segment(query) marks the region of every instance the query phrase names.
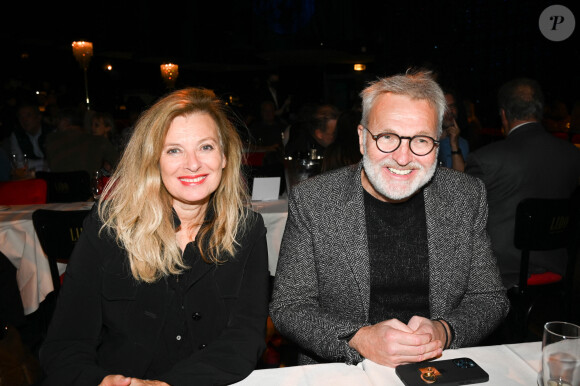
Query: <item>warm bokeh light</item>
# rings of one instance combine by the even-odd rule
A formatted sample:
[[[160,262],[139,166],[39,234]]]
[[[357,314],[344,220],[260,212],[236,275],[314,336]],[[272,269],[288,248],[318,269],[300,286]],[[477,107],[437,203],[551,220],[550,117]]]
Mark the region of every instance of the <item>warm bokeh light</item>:
[[[81,41],[76,41],[72,43],[73,51],[74,56],[81,66],[84,69],[88,68],[89,63],[93,54],[93,43],[89,42]]]
[[[364,71],[366,69],[366,65],[362,64],[354,64],[354,70],[357,71]]]
[[[168,87],[169,88],[173,88],[176,80],[179,74],[178,71],[178,65],[171,63],[167,63],[165,64],[161,64],[160,68],[161,70],[161,75],[163,79]]]
[[[87,72],[90,61],[93,54],[93,43],[84,41],[76,41],[72,43],[73,54],[83,70],[84,70],[85,92],[87,109],[90,110],[90,104],[88,88],[88,79]]]

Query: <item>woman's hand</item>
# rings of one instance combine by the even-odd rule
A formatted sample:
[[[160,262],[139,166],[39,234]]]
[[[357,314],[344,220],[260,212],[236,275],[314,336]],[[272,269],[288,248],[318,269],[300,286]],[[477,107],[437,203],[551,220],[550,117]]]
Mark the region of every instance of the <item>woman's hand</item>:
[[[130,377],[126,377],[122,375],[107,375],[102,381],[99,386],[126,386],[131,385],[131,383],[132,379]]]
[[[107,375],[102,381],[99,386],[161,386],[170,386],[166,383],[161,381],[149,380],[143,380],[135,378],[126,377],[122,375]]]
[[[131,386],[170,386],[166,383],[161,381],[151,380],[143,380],[135,378],[132,378]]]

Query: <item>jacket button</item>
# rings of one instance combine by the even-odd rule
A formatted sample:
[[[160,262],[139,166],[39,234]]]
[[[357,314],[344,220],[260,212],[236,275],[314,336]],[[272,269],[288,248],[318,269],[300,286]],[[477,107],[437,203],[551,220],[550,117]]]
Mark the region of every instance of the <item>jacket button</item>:
[[[194,312],[192,315],[192,319],[196,321],[200,320],[201,318],[201,314],[198,312]]]
[[[200,350],[204,349],[207,345],[206,344],[202,344],[200,345],[199,345],[198,349]]]

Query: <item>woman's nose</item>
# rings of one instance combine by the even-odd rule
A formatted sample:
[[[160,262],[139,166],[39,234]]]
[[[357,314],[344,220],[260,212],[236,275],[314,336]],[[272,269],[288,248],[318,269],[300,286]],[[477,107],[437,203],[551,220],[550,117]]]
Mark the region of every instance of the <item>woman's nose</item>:
[[[200,166],[200,162],[198,157],[196,153],[194,152],[189,152],[186,157],[186,168],[190,169],[190,170],[194,171],[198,170]]]

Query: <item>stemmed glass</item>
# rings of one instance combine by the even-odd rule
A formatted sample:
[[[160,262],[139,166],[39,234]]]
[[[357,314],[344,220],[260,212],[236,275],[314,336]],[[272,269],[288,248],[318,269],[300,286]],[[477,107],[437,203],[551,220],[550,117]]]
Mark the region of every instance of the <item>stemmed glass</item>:
[[[93,195],[94,200],[97,201],[100,197],[103,191],[104,187],[104,178],[103,180],[104,175],[102,171],[98,170],[94,173],[94,174],[91,180],[91,187]]]
[[[22,153],[12,153],[10,156],[10,160],[12,169],[11,174],[12,174],[11,178],[17,180],[31,178],[34,174],[33,169],[30,169],[27,155]]]
[[[11,162],[13,169],[23,169],[25,172],[28,168],[28,159],[26,154],[11,153]]]

